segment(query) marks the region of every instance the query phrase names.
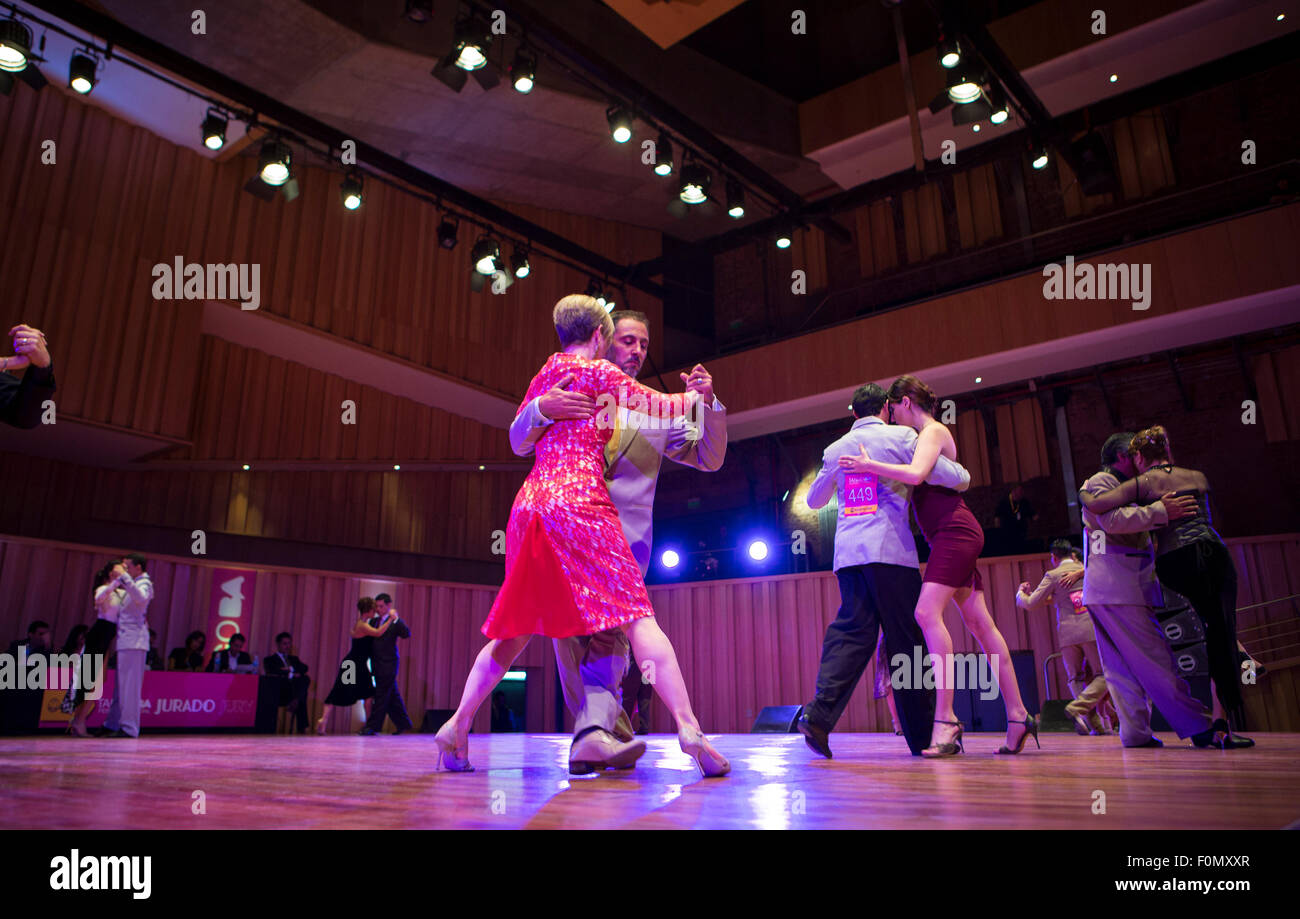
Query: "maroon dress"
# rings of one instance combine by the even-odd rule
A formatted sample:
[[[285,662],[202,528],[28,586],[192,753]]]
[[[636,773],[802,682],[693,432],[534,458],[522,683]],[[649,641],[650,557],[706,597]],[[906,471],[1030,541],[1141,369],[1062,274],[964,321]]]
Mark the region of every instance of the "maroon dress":
[[[982,591],[982,580],[975,565],[985,543],[983,529],[958,492],[948,488],[922,483],[914,487],[912,496],[917,522],[931,549],[922,580],[958,588],[968,587]]]

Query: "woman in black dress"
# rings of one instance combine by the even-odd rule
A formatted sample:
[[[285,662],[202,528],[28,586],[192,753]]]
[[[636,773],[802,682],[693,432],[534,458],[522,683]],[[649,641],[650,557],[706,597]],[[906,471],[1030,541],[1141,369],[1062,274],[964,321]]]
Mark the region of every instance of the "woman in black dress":
[[[370,661],[374,638],[384,634],[397,617],[391,610],[377,628],[369,624],[375,604],[371,597],[362,597],[357,604],[359,618],[351,630],[351,645],[348,653],[342,661],[332,689],[324,701],[323,713],[316,725],[316,733],[323,736],[326,732],[325,727],[332,706],[351,707],[358,701],[371,699],[375,694],[375,684]]]
[[[94,577],[93,602],[96,618],[92,627],[85,633],[82,648],[70,652],[65,646],[65,653],[80,653],[76,677],[66,696],[62,708],[73,715],[68,727],[68,733],[78,737],[89,737],[86,721],[96,706],[95,700],[87,700],[82,688],[81,667],[84,663],[84,655],[106,655],[116,635],[118,614],[126,592],[115,585],[115,581],[124,571],[120,558],[109,561]],[[102,658],[92,672],[102,677],[104,664]]]

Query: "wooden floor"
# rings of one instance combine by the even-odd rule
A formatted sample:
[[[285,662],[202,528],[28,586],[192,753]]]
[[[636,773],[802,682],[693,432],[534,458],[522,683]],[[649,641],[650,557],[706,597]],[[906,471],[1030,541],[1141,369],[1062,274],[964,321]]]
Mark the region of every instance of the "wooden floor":
[[[0,826],[7,828],[858,828],[1279,828],[1300,820],[1300,734],[1258,734],[1256,749],[1239,752],[1198,750],[1168,734],[1164,750],[1122,750],[1117,738],[1044,734],[1044,749],[1009,758],[992,755],[1001,735],[967,736],[967,755],[931,762],[907,756],[901,738],[879,734],[833,734],[834,761],[814,757],[798,735],[716,735],[715,744],[734,764],[732,776],[704,781],[670,735],[653,735],[636,770],[577,778],[567,775],[567,735],[471,735],[471,758],[478,771],[468,774],[435,773],[432,735],[366,737],[348,736],[166,735],[138,739],[0,738]],[[195,792],[202,792],[207,814],[192,814]],[[1099,791],[1104,793],[1105,814],[1093,814]]]

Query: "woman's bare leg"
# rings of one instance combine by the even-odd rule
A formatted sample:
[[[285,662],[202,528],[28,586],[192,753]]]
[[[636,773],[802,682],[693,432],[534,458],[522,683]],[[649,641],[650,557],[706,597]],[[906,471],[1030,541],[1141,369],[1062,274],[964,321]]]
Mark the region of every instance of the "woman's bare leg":
[[[952,640],[943,619],[944,610],[954,593],[954,588],[932,582],[923,582],[915,613],[915,618],[923,633],[929,654],[933,656],[936,682],[936,695],[935,722],[932,729],[931,747],[950,741],[956,735],[957,727],[939,722],[952,722],[956,720],[953,708],[953,687],[947,684],[945,670],[948,662],[952,659],[953,647]]]
[[[672,714],[679,731],[685,726],[698,731],[700,727],[691,707],[689,697],[672,644],[653,616],[646,616],[621,626],[631,645],[633,653],[647,680]]]
[[[1019,722],[1021,733],[1028,714],[1021,696],[1009,649],[987,608],[983,591],[973,591],[957,602],[965,625],[990,660],[996,660],[999,687],[1004,699],[1008,724],[1008,746],[1012,746],[1011,733]]]
[[[479,653],[467,679],[459,706],[448,723],[454,730],[457,751],[466,746],[468,731],[479,708],[498,684],[531,639],[531,634],[508,639],[489,641]]]

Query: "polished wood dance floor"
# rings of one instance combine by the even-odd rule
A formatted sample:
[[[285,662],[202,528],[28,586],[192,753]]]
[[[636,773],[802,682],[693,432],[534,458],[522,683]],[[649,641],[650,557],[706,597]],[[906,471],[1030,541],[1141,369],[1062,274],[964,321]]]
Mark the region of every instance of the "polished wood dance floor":
[[[0,738],[0,827],[16,828],[628,828],[649,829],[732,828],[1040,828],[1044,829],[1281,828],[1300,819],[1300,734],[1257,734],[1258,747],[1242,752],[1198,750],[1166,733],[1164,750],[1122,750],[1117,738],[1044,733],[1044,749],[1012,757],[993,756],[1002,735],[967,735],[967,754],[952,760],[929,761],[908,757],[901,738],[882,734],[832,734],[834,761],[811,755],[799,735],[715,735],[714,743],[734,764],[731,777],[703,780],[670,735],[652,735],[636,770],[573,778],[567,774],[567,735],[470,735],[474,774],[435,773],[433,735],[363,736],[161,735],[138,739]],[[199,791],[207,813],[191,812]],[[1099,792],[1104,793],[1105,813],[1094,813]]]

